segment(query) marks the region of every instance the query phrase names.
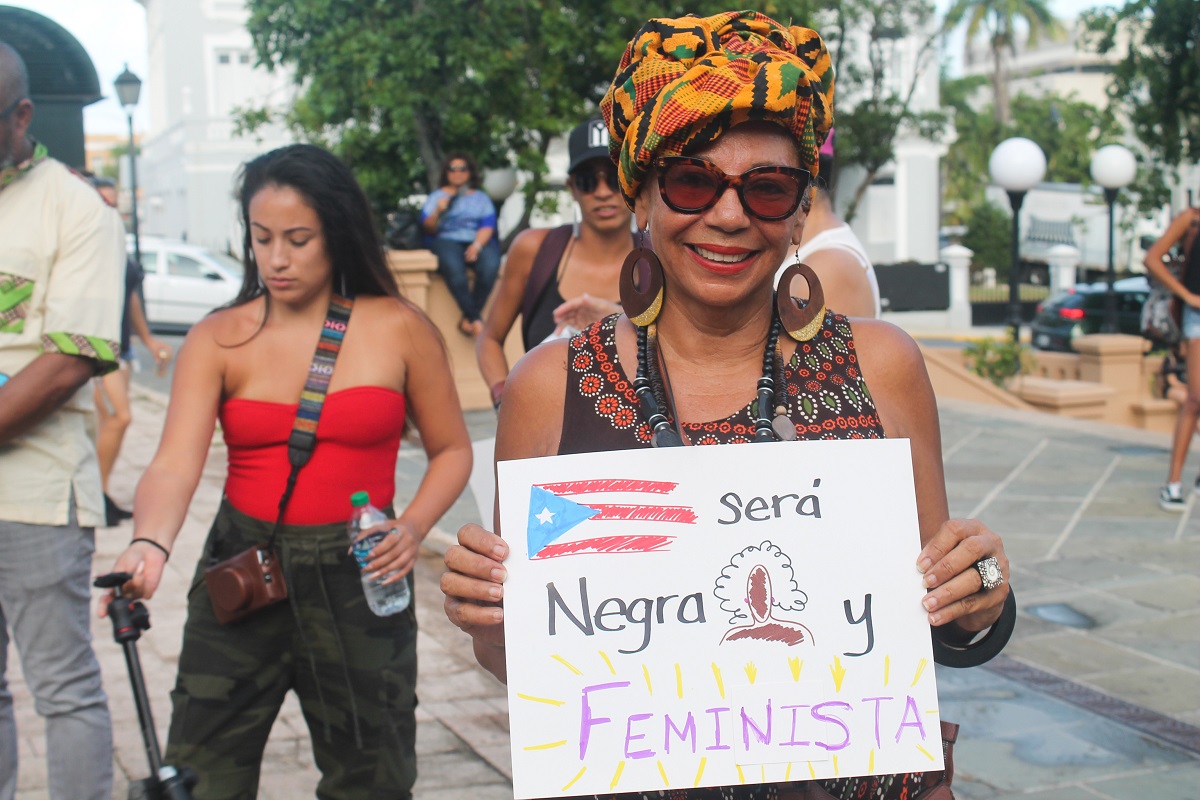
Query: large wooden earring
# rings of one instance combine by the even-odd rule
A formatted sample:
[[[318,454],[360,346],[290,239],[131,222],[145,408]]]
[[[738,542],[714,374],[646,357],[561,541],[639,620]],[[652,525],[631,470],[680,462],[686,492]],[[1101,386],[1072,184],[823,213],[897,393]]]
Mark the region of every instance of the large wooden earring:
[[[661,311],[664,293],[664,286],[662,266],[655,253],[644,245],[644,234],[641,243],[629,253],[622,265],[619,282],[620,297],[624,312],[633,324],[639,327],[645,327],[653,323]]]
[[[790,337],[797,341],[807,341],[813,338],[822,326],[826,310],[822,288],[816,273],[807,265],[797,261],[786,268],[779,279],[776,300],[778,314],[784,328]],[[803,277],[809,288],[809,297],[807,302],[802,308],[792,295],[790,289],[792,281],[797,276]]]

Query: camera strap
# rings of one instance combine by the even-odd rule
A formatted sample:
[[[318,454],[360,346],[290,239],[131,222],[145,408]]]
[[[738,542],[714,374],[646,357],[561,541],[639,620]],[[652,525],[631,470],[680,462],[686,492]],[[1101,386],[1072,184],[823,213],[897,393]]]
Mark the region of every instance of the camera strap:
[[[315,446],[317,425],[353,307],[353,299],[335,293],[331,296],[328,311],[301,396],[299,406],[288,442],[288,457],[290,469],[285,488],[279,504],[277,517],[266,546],[267,553],[272,552],[278,530],[293,492],[299,471],[309,460]]]

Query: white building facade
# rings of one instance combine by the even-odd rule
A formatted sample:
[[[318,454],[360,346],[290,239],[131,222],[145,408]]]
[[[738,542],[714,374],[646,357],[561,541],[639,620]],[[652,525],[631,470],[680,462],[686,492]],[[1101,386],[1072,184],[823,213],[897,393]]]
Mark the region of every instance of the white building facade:
[[[150,69],[154,77],[150,102],[151,122],[139,162],[142,232],[192,242],[219,251],[240,251],[241,233],[233,194],[239,168],[250,158],[293,140],[282,126],[273,125],[246,136],[235,136],[233,115],[236,109],[269,106],[283,108],[289,106],[295,90],[286,71],[269,72],[254,66],[255,55],[245,24],[249,15],[243,0],[139,0],[146,8]]]
[[[1010,100],[1022,94],[1038,98],[1052,93],[1064,96],[1074,95],[1076,99],[1100,109],[1107,109],[1111,69],[1128,42],[1122,42],[1108,54],[1102,55],[1089,50],[1083,45],[1078,19],[1066,23],[1066,36],[1058,40],[1043,36],[1030,45],[1024,33],[1019,34],[1015,57],[1006,49],[1002,54]],[[965,44],[963,55],[963,76],[992,76],[993,59],[988,41],[981,37]],[[990,85],[979,90],[972,99],[972,105],[978,109],[992,100]]]
[[[894,159],[878,173],[862,198],[850,225],[862,242],[874,264],[883,265],[907,262],[933,263],[939,260],[939,232],[941,216],[940,162],[948,144],[922,138],[913,131],[902,130],[894,142]],[[882,41],[879,45],[886,52],[885,91],[904,98],[912,87],[909,110],[918,113],[940,108],[939,79],[937,61],[939,51],[936,46],[923,49],[923,45],[935,32],[937,21],[931,15],[927,29],[913,31],[903,38]],[[838,176],[834,194],[836,212],[843,216],[866,174],[862,168],[848,165],[838,157]],[[868,41],[866,31],[848,31],[846,51],[840,58],[841,64],[865,63]],[[838,75],[836,84],[835,131],[837,127],[837,112],[852,107],[866,87],[852,87]]]

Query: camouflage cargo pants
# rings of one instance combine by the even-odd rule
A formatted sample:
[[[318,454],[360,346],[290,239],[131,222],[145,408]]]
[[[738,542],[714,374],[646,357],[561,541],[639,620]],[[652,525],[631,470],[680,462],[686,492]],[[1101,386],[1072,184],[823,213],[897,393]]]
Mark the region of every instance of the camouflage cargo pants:
[[[315,762],[322,774],[315,796],[332,800],[408,799],[416,776],[415,738],[416,622],[413,606],[390,617],[377,617],[367,607],[354,558],[348,555],[343,525],[282,526],[276,543],[290,598],[225,626],[216,621],[202,575],[211,555],[220,561],[268,539],[270,525],[236,511],[225,501],[217,514],[191,588],[166,755],[167,764],[192,768],[202,779],[194,792],[195,800],[237,800],[256,797],[263,750],[274,720],[288,690],[296,691],[312,738]]]

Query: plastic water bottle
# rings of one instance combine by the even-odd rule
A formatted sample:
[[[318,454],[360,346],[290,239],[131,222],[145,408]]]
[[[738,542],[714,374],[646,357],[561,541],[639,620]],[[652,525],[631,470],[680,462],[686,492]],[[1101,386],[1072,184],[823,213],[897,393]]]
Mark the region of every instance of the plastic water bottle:
[[[361,571],[366,569],[371,550],[390,532],[386,529],[379,529],[365,536],[361,535],[363,531],[388,520],[381,511],[370,504],[368,492],[360,491],[351,496],[353,511],[347,526],[347,532],[352,545],[352,550]],[[382,583],[391,573],[372,579],[363,571],[361,578],[364,594],[372,612],[380,616],[392,615],[406,609],[412,600],[406,578],[389,584]]]

